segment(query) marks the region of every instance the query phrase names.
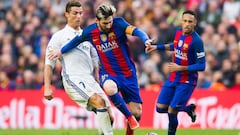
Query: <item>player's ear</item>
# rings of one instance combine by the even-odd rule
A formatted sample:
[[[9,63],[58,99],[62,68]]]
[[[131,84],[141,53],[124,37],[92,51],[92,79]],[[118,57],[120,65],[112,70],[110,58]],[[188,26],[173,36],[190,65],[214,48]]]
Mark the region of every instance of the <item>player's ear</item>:
[[[97,18],[96,19],[96,22],[98,25],[100,20]]]
[[[197,24],[197,19],[194,19],[194,26],[198,25]]]
[[[64,12],[65,17],[68,18],[69,14],[68,12]]]
[[[183,22],[183,19],[180,19],[178,20],[179,26],[182,26]]]

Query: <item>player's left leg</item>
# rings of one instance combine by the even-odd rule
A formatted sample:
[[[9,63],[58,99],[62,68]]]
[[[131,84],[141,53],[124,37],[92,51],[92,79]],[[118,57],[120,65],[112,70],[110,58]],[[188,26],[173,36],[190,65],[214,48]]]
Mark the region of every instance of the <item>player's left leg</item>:
[[[113,131],[111,123],[110,116],[108,111],[108,107],[110,107],[110,103],[106,101],[107,97],[99,85],[92,76],[83,76],[83,77],[75,78],[70,78],[67,82],[64,78],[63,81],[64,87],[66,91],[70,98],[80,105],[88,110],[92,110],[94,107],[97,117],[97,119],[99,123],[101,129],[105,135],[113,135]]]
[[[113,135],[113,131],[111,123],[111,121],[107,106],[106,105],[105,100],[99,95],[95,93],[96,94],[94,94],[89,98],[88,103],[91,106],[95,108],[96,108],[96,117],[99,123],[100,129],[103,131],[104,135]]]
[[[178,115],[178,110],[174,109],[170,106],[169,105],[168,112],[169,123],[168,126],[168,135],[175,135],[177,130],[178,122],[177,113]]]
[[[108,113],[110,117],[111,125],[112,126],[113,126],[114,120],[114,119],[111,108],[109,105],[108,109]],[[98,129],[98,134],[100,135],[104,135],[104,134],[102,130],[100,126]],[[96,113],[96,109],[94,112]],[[106,103],[106,100],[105,101]]]
[[[191,104],[186,106],[186,103],[187,103],[191,96],[194,90],[195,86],[191,85],[190,85],[183,86],[186,88],[182,90],[184,91],[181,91],[182,94],[179,96],[183,96],[182,103],[183,101],[182,105],[183,104],[185,103],[185,105],[180,106],[178,107],[178,111],[183,111],[187,113],[191,119],[192,122],[195,122],[196,120],[196,114],[195,112],[196,106],[195,104]]]
[[[194,122],[196,121],[196,112],[195,114],[196,105],[195,104],[191,104],[187,106],[186,106],[185,110],[184,108],[185,112],[187,112],[187,113],[190,117],[193,123]]]

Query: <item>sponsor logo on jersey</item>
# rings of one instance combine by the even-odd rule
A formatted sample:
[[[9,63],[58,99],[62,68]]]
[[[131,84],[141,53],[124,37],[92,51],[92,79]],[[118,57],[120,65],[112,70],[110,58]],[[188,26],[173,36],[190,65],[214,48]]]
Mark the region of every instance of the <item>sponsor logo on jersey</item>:
[[[93,42],[95,42],[99,40],[98,38],[93,38]]]
[[[97,50],[104,52],[115,49],[119,47],[116,41],[114,40],[110,42],[106,42],[99,45],[96,45]]]
[[[180,50],[176,49],[175,54],[176,57],[183,60],[188,60],[187,55],[187,53],[185,53]]]

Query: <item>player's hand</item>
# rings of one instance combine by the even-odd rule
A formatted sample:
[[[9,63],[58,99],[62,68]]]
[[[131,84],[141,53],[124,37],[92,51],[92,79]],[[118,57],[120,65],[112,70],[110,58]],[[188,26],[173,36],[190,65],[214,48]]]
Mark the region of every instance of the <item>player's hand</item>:
[[[94,77],[96,81],[100,84],[99,72],[98,74],[98,72],[94,72]]]
[[[62,55],[60,50],[50,50],[48,53],[47,58],[50,60],[55,60],[61,57],[61,55]]]
[[[145,46],[150,46],[152,44],[153,40],[151,39],[149,39],[145,41]]]
[[[49,100],[53,99],[53,93],[51,89],[45,89],[44,91],[44,95],[45,99]]]
[[[169,72],[172,72],[181,71],[181,66],[175,63],[171,62],[170,62],[168,66],[169,70]]]
[[[148,53],[149,53],[157,49],[157,46],[155,45],[147,45],[145,49],[145,52]]]

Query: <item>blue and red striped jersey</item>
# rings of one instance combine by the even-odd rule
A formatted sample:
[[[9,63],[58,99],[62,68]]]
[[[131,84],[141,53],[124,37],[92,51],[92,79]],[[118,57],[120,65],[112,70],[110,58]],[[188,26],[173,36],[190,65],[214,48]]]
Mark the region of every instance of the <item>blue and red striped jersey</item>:
[[[100,71],[102,74],[105,73],[109,74],[113,76],[121,76],[128,77],[132,75],[132,73],[136,72],[135,66],[131,57],[129,48],[127,44],[127,40],[126,31],[127,27],[130,26],[123,18],[119,18],[117,17],[113,19],[113,25],[110,31],[110,32],[107,33],[101,32],[96,23],[90,25],[84,29],[82,35],[84,39],[90,41],[96,49],[98,53],[100,62]]]
[[[195,85],[197,84],[198,75],[198,71],[201,71],[205,69],[205,64],[206,62],[203,42],[199,35],[198,35],[196,31],[189,35],[183,35],[182,30],[183,29],[177,29],[175,35],[174,42],[172,43],[170,48],[174,48],[173,62],[179,65],[186,66],[188,66],[188,70],[184,71],[172,72],[170,73],[168,78],[170,82],[174,82],[187,83]]]

